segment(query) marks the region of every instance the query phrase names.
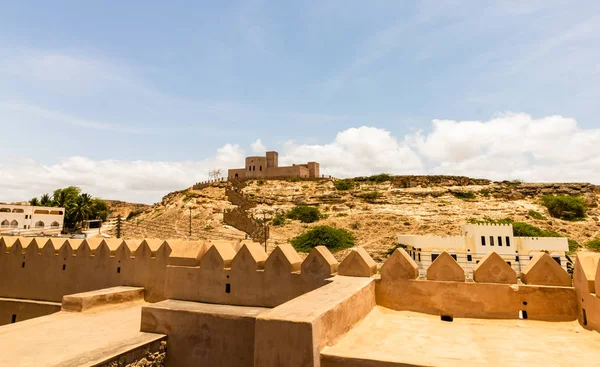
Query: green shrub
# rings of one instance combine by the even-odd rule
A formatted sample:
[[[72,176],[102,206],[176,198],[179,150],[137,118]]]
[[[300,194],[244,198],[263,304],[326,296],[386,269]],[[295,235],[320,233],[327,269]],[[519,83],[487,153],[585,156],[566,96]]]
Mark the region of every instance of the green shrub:
[[[339,217],[344,217],[348,216],[348,213],[338,213],[334,216]]]
[[[575,253],[580,246],[581,248],[581,246],[577,241],[570,239],[568,239],[569,253]]]
[[[522,180],[518,179],[513,179],[515,180],[508,181],[504,181],[504,183],[508,186],[520,186],[523,182]]]
[[[184,204],[192,199],[200,197],[199,196],[199,195],[195,193],[188,190],[185,194],[184,198],[183,199]]]
[[[292,182],[299,182],[301,180],[300,177],[296,176],[289,178],[289,180],[287,181]]]
[[[206,226],[202,229],[205,231],[210,231],[214,229],[212,226],[208,225],[209,226]]]
[[[586,206],[584,200],[581,196],[555,195],[545,195],[542,199],[542,203],[548,210],[552,217],[568,220],[576,220],[585,218]]]
[[[303,189],[305,190],[309,188],[309,186],[305,185],[303,185],[302,188]]]
[[[353,222],[350,226],[352,229],[357,230],[360,228],[360,223],[358,222]]]
[[[129,220],[143,213],[144,211],[143,209],[139,209],[137,210],[131,211],[128,215],[126,219],[127,220]]]
[[[479,191],[479,195],[480,194],[486,197],[489,197],[490,193],[490,190],[486,189],[483,189]]]
[[[279,226],[284,225],[286,221],[285,220],[284,216],[280,215],[276,215],[273,219],[272,221],[272,225],[275,226]]]
[[[530,210],[529,209],[528,214],[531,218],[540,220],[545,218],[542,214],[534,210]]]
[[[337,190],[342,191],[348,190],[354,187],[354,183],[352,180],[348,179],[341,179],[343,180],[338,180],[334,182],[334,185]]]
[[[386,251],[386,255],[388,256],[392,255],[392,254],[396,249],[401,248],[406,249],[407,247],[407,246],[401,243],[398,244],[391,248]]]
[[[476,196],[474,192],[470,191],[453,191],[452,194],[454,196],[457,198],[465,200],[474,199]]]
[[[355,236],[350,232],[344,229],[335,228],[327,226],[316,226],[304,233],[290,240],[290,242],[298,252],[310,252],[315,247],[321,245],[326,246],[329,250],[334,251],[343,249],[353,247],[355,243]]]
[[[368,178],[367,180],[371,182],[381,183],[384,182],[391,181],[393,177],[392,176],[388,174],[383,173],[381,174],[373,175],[369,177]]]
[[[304,205],[299,205],[290,210],[285,216],[290,219],[298,220],[304,223],[312,223],[317,221],[322,218],[322,216],[318,208]]]
[[[262,180],[258,180],[257,183],[257,185],[264,185],[264,181]]]
[[[586,247],[589,249],[596,251],[600,251],[600,239],[598,238],[594,238],[596,239],[591,240],[586,243]]]
[[[373,202],[381,196],[380,193],[376,192],[367,192],[359,195],[359,197],[368,202]]]

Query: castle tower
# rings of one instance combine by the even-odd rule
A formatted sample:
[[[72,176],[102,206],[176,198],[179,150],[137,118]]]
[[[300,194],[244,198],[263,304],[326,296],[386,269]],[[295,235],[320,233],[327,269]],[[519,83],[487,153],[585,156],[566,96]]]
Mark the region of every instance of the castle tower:
[[[266,152],[267,166],[269,168],[273,168],[278,167],[278,152],[272,151],[268,152]]]

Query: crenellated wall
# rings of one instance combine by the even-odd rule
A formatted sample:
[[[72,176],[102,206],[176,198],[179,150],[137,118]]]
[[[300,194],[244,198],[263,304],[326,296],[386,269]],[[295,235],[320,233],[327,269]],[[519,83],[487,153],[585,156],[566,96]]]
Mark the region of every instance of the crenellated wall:
[[[576,291],[579,308],[578,320],[581,326],[589,330],[594,330],[600,333],[600,266],[598,266],[600,262],[600,254],[594,253],[581,253],[577,255],[574,273],[574,283]]]
[[[444,251],[427,270],[427,279],[418,279],[418,266],[410,256],[402,249],[397,249],[382,267],[381,277],[376,286],[377,304],[396,310],[404,310],[457,317],[514,319],[522,317],[524,310],[530,320],[561,321],[576,320],[578,312],[577,299],[568,274],[547,254],[539,254],[523,271],[528,277],[522,279],[524,284],[517,284],[515,271],[497,254],[486,256],[474,270],[474,282],[465,282],[465,272],[455,260]]]

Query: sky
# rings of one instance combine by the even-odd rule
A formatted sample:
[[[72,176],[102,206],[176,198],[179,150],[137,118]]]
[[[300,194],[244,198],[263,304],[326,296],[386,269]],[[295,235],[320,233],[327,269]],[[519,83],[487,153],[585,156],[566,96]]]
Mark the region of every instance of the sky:
[[[146,203],[158,202],[165,194],[207,179],[209,170],[243,167],[245,155],[262,155],[266,149],[280,151],[280,164],[320,161],[322,174],[345,177],[379,173],[464,175],[498,180],[511,179],[540,182],[600,181],[600,2],[594,0],[462,1],[458,0],[388,1],[319,0],[292,1],[57,1],[47,2],[22,0],[0,2],[0,201],[22,201],[72,184],[97,197]]]

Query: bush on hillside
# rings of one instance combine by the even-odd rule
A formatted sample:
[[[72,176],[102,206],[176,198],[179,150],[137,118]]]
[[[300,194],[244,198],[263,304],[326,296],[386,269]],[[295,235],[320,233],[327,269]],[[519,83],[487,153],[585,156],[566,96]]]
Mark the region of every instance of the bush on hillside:
[[[540,219],[538,220],[545,219],[545,218],[542,214],[534,210],[529,210],[528,214],[531,218],[536,219]]]
[[[376,192],[367,192],[359,195],[359,197],[366,201],[371,203],[373,202],[381,196],[380,193]]]
[[[312,223],[317,221],[322,218],[322,216],[318,208],[304,205],[300,205],[295,207],[286,213],[286,217],[290,219],[302,221],[300,222],[304,223]]]
[[[589,249],[596,251],[600,251],[600,239],[598,238],[594,238],[596,239],[591,240],[586,243],[586,247]]]
[[[131,211],[130,212],[126,218],[126,220],[129,220],[143,213],[144,211],[143,209],[140,209]]]
[[[454,191],[450,193],[457,198],[461,199],[466,200],[474,199],[476,196],[474,192],[470,191]]]
[[[373,175],[369,177],[368,178],[367,180],[371,182],[381,183],[384,182],[391,181],[393,177],[392,176],[388,174],[383,173],[381,174]]]
[[[281,215],[277,215],[273,218],[272,223],[272,225],[275,226],[280,226],[285,224],[285,218]]]
[[[568,220],[576,220],[585,218],[586,206],[584,200],[581,196],[555,195],[545,195],[542,199],[542,203],[548,210],[552,217]]]
[[[569,239],[568,238],[569,253],[575,253],[581,245],[575,240]]]
[[[354,186],[354,182],[352,180],[348,179],[341,179],[343,180],[338,180],[334,182],[334,185],[337,190],[342,191],[348,190],[352,188]]]
[[[330,227],[328,226],[316,226],[304,233],[290,240],[290,242],[297,251],[302,252],[310,252],[315,246],[324,245],[331,251],[335,251],[347,248],[353,247],[355,243],[355,236],[350,232],[344,229]]]

